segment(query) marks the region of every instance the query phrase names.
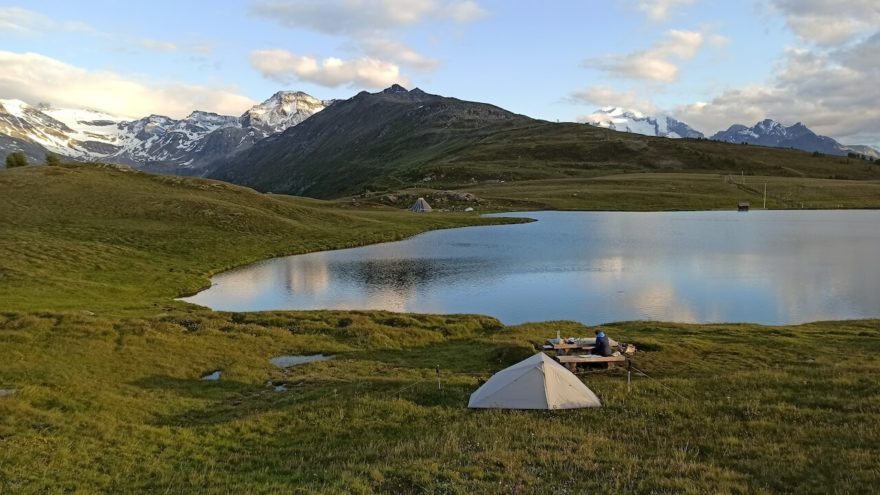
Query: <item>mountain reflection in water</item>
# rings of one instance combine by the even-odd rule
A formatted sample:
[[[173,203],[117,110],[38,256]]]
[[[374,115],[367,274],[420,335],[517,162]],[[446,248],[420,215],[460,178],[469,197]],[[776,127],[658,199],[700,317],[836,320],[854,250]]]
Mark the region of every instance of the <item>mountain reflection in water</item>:
[[[608,212],[542,212],[507,214],[538,219],[535,223],[434,231],[400,242],[272,259],[217,275],[211,288],[185,300],[219,310],[242,311],[281,309],[374,309],[436,313],[478,313],[496,316],[506,323],[567,319],[590,323],[640,319],[692,322],[744,321],[769,324],[880,316],[880,211],[755,211],[747,213],[723,212],[618,213]]]

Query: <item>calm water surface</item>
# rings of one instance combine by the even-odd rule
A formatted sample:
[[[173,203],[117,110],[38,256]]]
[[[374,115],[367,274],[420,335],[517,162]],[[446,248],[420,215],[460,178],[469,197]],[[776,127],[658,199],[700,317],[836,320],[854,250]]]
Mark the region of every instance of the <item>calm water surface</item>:
[[[400,242],[272,259],[214,276],[213,287],[185,300],[218,310],[241,311],[296,309],[376,309],[423,313],[475,313],[496,316],[507,324],[548,320],[577,320],[588,324],[641,319],[687,322],[747,322],[783,324],[830,319],[880,317],[880,211],[755,211],[747,213],[727,212],[539,212],[504,214],[538,219],[535,223],[434,231]]]

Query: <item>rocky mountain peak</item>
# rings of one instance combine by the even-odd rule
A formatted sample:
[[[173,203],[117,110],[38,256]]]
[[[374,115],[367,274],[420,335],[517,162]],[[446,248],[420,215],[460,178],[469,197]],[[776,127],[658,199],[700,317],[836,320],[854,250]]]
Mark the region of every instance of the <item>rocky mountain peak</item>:
[[[405,88],[400,85],[395,83],[391,86],[387,88],[382,91],[383,94],[395,94],[408,93],[409,91]]]

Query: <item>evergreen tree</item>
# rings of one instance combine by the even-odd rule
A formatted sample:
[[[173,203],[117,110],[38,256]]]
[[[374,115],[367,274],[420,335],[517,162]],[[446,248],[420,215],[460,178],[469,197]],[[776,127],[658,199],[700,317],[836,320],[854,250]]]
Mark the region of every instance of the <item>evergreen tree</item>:
[[[27,157],[23,153],[19,152],[15,152],[10,154],[6,158],[6,167],[11,168],[22,167],[28,165]]]
[[[45,164],[48,166],[57,166],[61,165],[61,161],[58,155],[52,154],[54,153],[49,153],[48,155],[47,153],[45,160]]]

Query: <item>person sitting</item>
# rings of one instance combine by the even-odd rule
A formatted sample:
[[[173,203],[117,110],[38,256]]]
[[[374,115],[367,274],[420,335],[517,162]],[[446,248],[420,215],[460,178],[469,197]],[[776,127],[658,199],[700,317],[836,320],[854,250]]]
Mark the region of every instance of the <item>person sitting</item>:
[[[610,357],[613,353],[611,347],[610,340],[602,330],[596,330],[596,336],[595,345],[591,353],[597,355],[605,357]]]

